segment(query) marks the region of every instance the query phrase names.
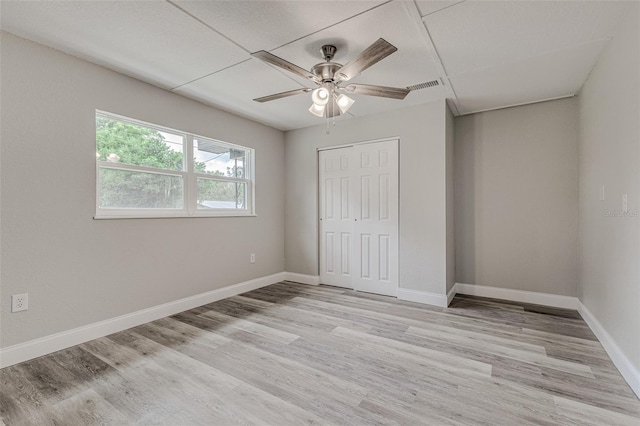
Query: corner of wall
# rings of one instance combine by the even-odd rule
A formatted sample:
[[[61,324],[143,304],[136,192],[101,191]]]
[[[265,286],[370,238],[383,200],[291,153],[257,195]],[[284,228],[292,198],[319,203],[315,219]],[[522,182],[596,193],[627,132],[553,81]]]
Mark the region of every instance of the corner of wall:
[[[605,47],[598,60],[578,94],[579,195],[579,271],[577,291],[581,313],[627,381],[640,397],[640,337],[637,330],[640,319],[640,269],[637,261],[640,256],[640,208],[640,129],[637,124],[640,109],[640,3],[629,2],[612,38]],[[628,194],[629,208],[626,213],[622,207],[622,194]]]
[[[446,282],[445,293],[451,294],[455,284],[456,257],[455,246],[454,185],[454,163],[455,151],[454,147],[455,137],[455,122],[454,117],[447,103],[445,101],[445,115],[446,113],[445,124],[446,131],[445,138],[445,155],[446,203],[446,224],[445,228],[446,232]]]

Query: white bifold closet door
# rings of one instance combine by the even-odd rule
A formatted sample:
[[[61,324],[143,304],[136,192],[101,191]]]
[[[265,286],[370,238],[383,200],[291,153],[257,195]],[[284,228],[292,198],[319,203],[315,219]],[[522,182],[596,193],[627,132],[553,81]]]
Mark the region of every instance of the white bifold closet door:
[[[396,297],[398,284],[398,140],[389,140],[320,151],[319,156],[320,234],[320,283]]]

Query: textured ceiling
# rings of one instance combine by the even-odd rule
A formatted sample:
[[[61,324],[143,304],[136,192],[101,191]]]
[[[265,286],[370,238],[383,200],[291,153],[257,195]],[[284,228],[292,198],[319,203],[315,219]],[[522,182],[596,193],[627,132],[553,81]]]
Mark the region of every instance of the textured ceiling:
[[[442,85],[413,91],[403,100],[354,95],[355,103],[346,118],[371,114],[447,98],[455,114],[464,114],[574,95],[580,89],[628,4],[621,1],[404,1],[160,1],[15,1],[1,0],[0,11],[2,29],[183,95],[283,130],[299,128],[322,123],[322,119],[309,115],[310,95],[304,94],[265,103],[253,102],[253,98],[303,87],[312,87],[309,82],[251,57],[249,53],[265,49],[306,69],[322,61],[319,50],[324,43],[339,47],[334,61],[345,64],[381,36],[399,49],[352,80],[359,83],[405,87],[433,80],[441,81]]]

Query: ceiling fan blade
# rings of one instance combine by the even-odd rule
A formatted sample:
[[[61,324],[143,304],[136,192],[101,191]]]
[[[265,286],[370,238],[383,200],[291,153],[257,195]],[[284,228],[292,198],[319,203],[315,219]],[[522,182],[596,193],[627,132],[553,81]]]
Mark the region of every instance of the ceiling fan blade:
[[[253,100],[257,102],[261,102],[261,103],[270,101],[299,94],[311,92],[314,89],[305,88],[301,89],[297,89],[270,95],[254,99]]]
[[[364,95],[383,97],[397,99],[404,99],[410,91],[410,89],[404,88],[391,87],[374,85],[356,84],[351,84],[343,88],[346,92]]]
[[[279,67],[292,73],[311,80],[318,82],[318,78],[313,74],[306,70],[300,67],[281,58],[266,51],[262,50],[251,54],[252,56],[265,62],[272,65]]]
[[[334,79],[337,81],[347,81],[356,76],[366,69],[385,58],[396,51],[397,51],[397,48],[382,38],[380,38],[375,42],[341,68],[335,73]]]

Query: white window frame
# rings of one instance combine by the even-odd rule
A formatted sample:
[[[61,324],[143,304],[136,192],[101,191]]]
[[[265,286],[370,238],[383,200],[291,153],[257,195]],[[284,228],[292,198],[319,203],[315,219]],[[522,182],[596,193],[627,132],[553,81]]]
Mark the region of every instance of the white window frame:
[[[96,110],[96,117],[99,116],[159,131],[183,136],[183,170],[172,170],[110,162],[95,160],[96,184],[95,214],[94,219],[164,218],[205,217],[222,217],[255,216],[255,149],[222,141],[216,139],[166,127],[99,110]],[[157,208],[103,208],[99,207],[100,193],[100,169],[115,169],[183,177],[183,209]],[[242,178],[219,176],[205,173],[195,172],[194,167],[193,148],[195,138],[210,141],[221,147],[230,148],[246,152],[244,169]],[[246,201],[247,205],[245,209],[197,209],[197,182],[200,177],[209,180],[228,182],[240,182],[246,185]]]

